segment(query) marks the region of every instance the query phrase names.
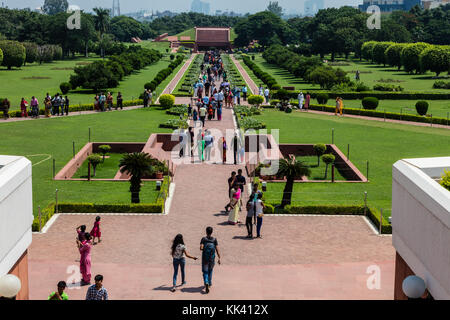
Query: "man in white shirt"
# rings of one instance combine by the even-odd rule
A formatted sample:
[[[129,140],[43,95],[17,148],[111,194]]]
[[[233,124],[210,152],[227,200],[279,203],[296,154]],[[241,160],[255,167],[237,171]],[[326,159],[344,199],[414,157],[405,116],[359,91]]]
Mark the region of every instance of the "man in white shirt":
[[[303,108],[304,96],[302,92],[300,92],[299,96],[298,94],[299,109],[302,110]]]
[[[269,96],[270,92],[268,88],[266,88],[264,92],[264,94],[266,101],[267,105],[269,102]]]
[[[209,130],[208,132],[207,130],[206,135],[204,138],[205,142],[205,152],[206,154],[205,159],[206,161],[210,161],[211,152],[213,145],[214,139]]]

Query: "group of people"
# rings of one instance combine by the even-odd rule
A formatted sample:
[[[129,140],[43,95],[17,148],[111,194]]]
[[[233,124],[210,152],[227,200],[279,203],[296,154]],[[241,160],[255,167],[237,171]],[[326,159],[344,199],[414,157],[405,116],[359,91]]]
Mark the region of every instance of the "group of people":
[[[203,277],[205,294],[209,293],[212,285],[212,276],[216,258],[216,252],[218,257],[218,264],[221,265],[221,256],[219,250],[217,239],[212,236],[213,231],[213,227],[206,227],[206,236],[201,239],[200,244],[200,251],[202,252],[201,261],[201,266]],[[178,271],[180,268],[182,280],[182,285],[186,284],[185,264],[186,266],[185,256],[196,261],[199,257],[192,256],[187,252],[187,248],[184,242],[183,235],[179,233],[174,239],[171,246],[171,255],[173,259],[173,267],[174,267],[172,292],[176,291]]]
[[[231,143],[231,147],[227,145],[226,137],[221,137],[218,141],[217,149],[221,151],[222,164],[226,164],[227,160],[227,151],[232,149],[235,165],[244,161],[245,152],[244,145],[236,132]],[[214,148],[215,139],[210,130],[201,128],[197,132],[197,138],[196,147],[198,152],[199,162],[210,161],[212,152]],[[180,158],[190,155],[193,159],[194,155],[195,145],[194,143],[195,137],[194,127],[189,127],[187,131],[181,129],[179,136],[179,143],[180,149],[179,154]]]
[[[90,232],[86,232],[87,227],[84,225],[78,226],[76,229],[77,234],[76,241],[77,248],[80,254],[80,272],[82,276],[81,282],[81,286],[90,285],[86,294],[86,300],[108,300],[108,292],[103,286],[103,275],[96,275],[94,279],[96,284],[91,285],[91,250],[93,245],[101,242],[101,234],[100,225],[101,217],[97,216],[95,220],[94,225]],[[65,281],[60,281],[57,285],[57,290],[53,292],[49,295],[48,300],[69,300],[68,295],[63,291],[66,289],[67,285]],[[96,237],[98,239],[97,243],[95,241]]]
[[[94,110],[100,112],[105,112],[107,108],[111,112],[114,104],[113,101],[113,96],[111,92],[108,92],[106,96],[102,91],[100,94],[96,94],[96,95],[94,99]],[[121,92],[118,92],[117,97],[117,102],[114,110],[118,110],[118,108],[123,109],[123,98]]]
[[[69,115],[69,109],[70,101],[67,95],[65,96],[56,93],[54,97],[51,97],[48,92],[44,100],[44,113],[46,117],[55,116],[63,116],[64,114]],[[21,99],[20,105],[21,113],[21,117],[25,118],[30,117],[35,119],[39,118],[40,113],[39,100],[33,95],[29,103],[25,98]],[[6,97],[0,107],[3,112],[3,116],[6,121],[9,117],[9,111],[11,107],[11,103]]]
[[[271,94],[269,89],[267,86],[264,90],[264,86],[263,88],[262,84],[259,88],[259,95],[264,97],[267,105],[268,104],[270,103],[270,96]]]
[[[236,225],[241,223],[239,216],[241,211],[242,211],[244,190],[246,184],[246,180],[242,173],[244,172],[240,168],[237,173],[233,171],[230,178],[228,180],[229,201],[225,207],[225,211],[229,214],[228,223],[232,225]],[[247,214],[245,223],[247,228],[248,233],[247,238],[253,238],[253,225],[256,225],[257,238],[262,238],[261,231],[264,213],[263,193],[258,188],[258,184],[254,184],[252,188],[252,192],[246,204]]]
[[[149,89],[145,89],[143,95],[143,107],[145,108],[152,104],[153,100],[153,94],[151,90]]]

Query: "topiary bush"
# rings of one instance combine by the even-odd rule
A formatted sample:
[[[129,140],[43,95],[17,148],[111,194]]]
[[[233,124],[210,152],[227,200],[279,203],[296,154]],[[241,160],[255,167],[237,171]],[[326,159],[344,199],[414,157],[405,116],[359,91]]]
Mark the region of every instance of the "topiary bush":
[[[450,191],[450,171],[445,171],[445,173],[442,177],[442,181],[440,183],[443,187]]]
[[[320,157],[326,152],[327,148],[325,144],[315,144],[313,147],[313,149],[318,158],[318,162],[317,166],[321,165],[320,164]]]
[[[422,116],[425,116],[427,113],[429,106],[428,102],[424,101],[418,101],[415,106],[416,108],[417,113]]]
[[[104,162],[106,156],[111,150],[111,146],[109,145],[100,145],[98,148],[98,149],[102,155],[102,162]]]
[[[372,97],[367,97],[362,100],[362,102],[363,108],[369,110],[374,110],[378,107],[379,103],[379,102],[378,98]]]
[[[264,98],[262,96],[258,95],[250,95],[248,98],[248,103],[251,105],[259,106],[260,105],[264,102]]]
[[[170,109],[174,105],[175,101],[175,96],[168,94],[163,94],[159,99],[160,104],[162,108],[166,109]]]
[[[60,84],[60,89],[61,91],[64,95],[68,93],[71,89],[72,88],[70,83],[66,82],[64,82]]]
[[[2,65],[7,67],[9,70],[13,67],[17,67],[17,68],[21,67],[24,63],[26,58],[26,50],[24,46],[20,42],[8,40],[3,40],[5,41],[0,41],[0,48],[3,53],[3,60]]]
[[[319,104],[323,104],[325,105],[328,101],[329,97],[328,94],[324,93],[321,93],[317,95],[317,100]]]

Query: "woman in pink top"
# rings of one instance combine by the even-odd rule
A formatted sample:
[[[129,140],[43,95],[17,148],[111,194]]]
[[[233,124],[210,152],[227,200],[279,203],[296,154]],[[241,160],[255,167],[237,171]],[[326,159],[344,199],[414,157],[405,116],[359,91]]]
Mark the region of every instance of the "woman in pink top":
[[[23,98],[22,97],[21,104],[21,116],[24,117],[28,117],[27,109],[28,105],[28,102]]]
[[[81,285],[88,285],[90,284],[91,276],[91,257],[90,253],[92,248],[91,237],[89,233],[85,233],[85,240],[81,243],[77,238],[77,245],[79,249],[80,255],[81,253],[80,262],[80,273],[82,274],[82,278]]]
[[[94,245],[96,244],[95,242],[95,238],[98,238],[98,243],[102,242],[101,241],[101,236],[100,223],[101,217],[99,216],[97,216],[95,222],[94,221],[94,226],[90,233],[90,234],[93,238],[93,240],[92,240]]]
[[[232,194],[232,199],[230,203],[230,207],[233,209],[230,212],[228,221],[230,225],[231,224],[235,225],[239,223],[240,223],[239,218],[240,201],[239,201],[241,197],[241,190],[237,184],[236,183],[233,185]]]

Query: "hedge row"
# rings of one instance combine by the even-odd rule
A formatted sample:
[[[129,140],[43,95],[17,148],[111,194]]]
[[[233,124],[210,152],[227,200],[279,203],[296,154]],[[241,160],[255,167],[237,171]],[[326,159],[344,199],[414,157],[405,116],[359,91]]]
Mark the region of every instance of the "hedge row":
[[[319,91],[315,91],[313,92],[309,92],[312,98],[316,98],[318,94],[323,94],[325,93],[329,95],[329,98],[334,98],[334,99],[338,96],[348,100],[361,100],[366,97],[375,97],[381,100],[442,100],[446,100],[450,99],[450,92],[446,93],[417,92],[379,92],[375,91],[355,92],[341,92]],[[297,99],[300,91],[289,91],[292,99]],[[303,91],[304,95],[307,92]]]
[[[180,55],[168,66],[168,67],[161,70],[158,73],[153,80],[149,83],[145,84],[145,88],[150,90],[153,91],[168,77],[172,74],[175,69],[184,61],[184,56]]]
[[[88,104],[70,105],[69,108],[69,112],[90,111],[91,111],[95,110],[93,102],[92,104]],[[134,99],[136,100],[124,101],[123,102],[123,107],[126,107],[143,105],[143,100],[139,99]],[[16,110],[14,111],[9,111],[9,116],[15,118],[15,117],[20,118],[21,116],[21,112],[20,110]],[[45,114],[45,109],[41,108],[40,108],[39,112],[40,116]],[[113,105],[114,109],[116,107],[116,103],[114,103]],[[30,111],[27,112],[30,113]]]
[[[344,108],[343,110],[344,114],[358,115],[379,118],[383,118],[397,120],[416,122],[445,125],[450,125],[450,121],[446,118],[434,117],[428,117],[417,115],[405,114],[389,112],[385,112],[381,111],[360,109],[350,108]],[[314,110],[333,113],[335,112],[335,106],[323,105],[316,105],[312,104],[308,109]],[[294,105],[298,105],[298,103],[291,103]]]
[[[243,60],[246,65],[251,69],[253,73],[271,89],[279,89],[280,87],[275,78],[273,77],[268,73],[261,70],[255,63],[251,61],[249,57],[245,55],[243,55]]]
[[[105,204],[83,203],[58,203],[58,213],[164,213],[165,201],[168,195],[169,185],[169,177],[165,176],[160,191],[157,198],[156,203],[132,204]],[[56,212],[56,204],[53,202],[41,211],[41,226],[43,227],[51,218]],[[32,230],[34,232],[39,232],[39,217],[37,216],[33,219]]]

